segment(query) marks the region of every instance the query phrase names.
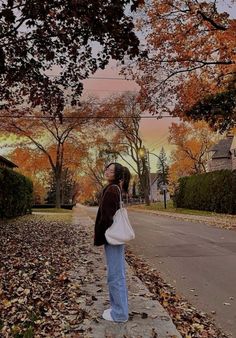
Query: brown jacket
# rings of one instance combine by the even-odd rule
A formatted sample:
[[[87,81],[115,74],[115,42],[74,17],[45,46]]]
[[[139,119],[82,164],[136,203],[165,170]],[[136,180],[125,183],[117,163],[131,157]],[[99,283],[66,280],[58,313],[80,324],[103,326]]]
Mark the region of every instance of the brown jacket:
[[[94,244],[95,246],[99,246],[107,243],[105,236],[105,231],[112,225],[113,221],[113,217],[118,209],[120,208],[120,196],[119,192],[118,187],[113,184],[110,184],[104,188],[101,199],[95,223],[94,240]]]

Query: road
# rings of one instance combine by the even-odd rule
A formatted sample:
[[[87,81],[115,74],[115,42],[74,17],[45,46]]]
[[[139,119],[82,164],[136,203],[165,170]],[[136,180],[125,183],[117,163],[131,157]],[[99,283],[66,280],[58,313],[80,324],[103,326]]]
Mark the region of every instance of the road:
[[[217,326],[222,328],[230,337],[236,338],[236,231],[220,229],[213,226],[209,226],[205,224],[174,219],[170,217],[132,211],[129,211],[129,216],[136,233],[136,238],[130,245],[133,252],[144,258],[150,265],[158,270],[165,281],[173,285],[176,289],[178,294],[183,296],[196,308],[209,314],[214,318]],[[94,217],[96,210],[95,208],[88,208],[88,213]],[[212,311],[216,312],[213,316]]]

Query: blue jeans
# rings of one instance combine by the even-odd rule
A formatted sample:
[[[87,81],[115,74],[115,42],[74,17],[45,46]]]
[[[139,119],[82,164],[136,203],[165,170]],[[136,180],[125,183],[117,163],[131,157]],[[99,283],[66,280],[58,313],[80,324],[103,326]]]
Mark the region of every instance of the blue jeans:
[[[107,265],[107,280],[109,292],[110,301],[111,309],[111,316],[114,321],[124,321],[128,320],[128,295],[126,283],[125,264],[124,245],[114,245],[104,244]]]

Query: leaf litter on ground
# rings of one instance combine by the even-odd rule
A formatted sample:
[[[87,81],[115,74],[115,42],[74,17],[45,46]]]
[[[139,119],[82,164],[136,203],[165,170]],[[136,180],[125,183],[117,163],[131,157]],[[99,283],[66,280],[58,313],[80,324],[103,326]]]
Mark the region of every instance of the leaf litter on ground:
[[[71,337],[80,323],[90,316],[81,306],[82,300],[86,301],[87,295],[81,291],[80,286],[83,282],[83,277],[75,282],[69,278],[69,273],[73,268],[73,262],[80,260],[82,266],[88,256],[87,236],[86,232],[77,233],[67,215],[27,215],[17,219],[0,223],[0,253],[1,257],[0,270],[0,337],[8,338],[55,337]],[[77,331],[76,337],[81,337]],[[76,243],[80,243],[79,248]]]

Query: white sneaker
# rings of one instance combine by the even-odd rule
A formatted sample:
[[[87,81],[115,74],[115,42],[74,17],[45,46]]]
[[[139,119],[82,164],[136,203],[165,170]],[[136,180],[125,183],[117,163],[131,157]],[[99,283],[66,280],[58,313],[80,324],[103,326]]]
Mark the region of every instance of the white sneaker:
[[[111,309],[110,308],[106,310],[105,309],[102,316],[103,318],[104,319],[108,321],[113,321],[114,323],[114,321],[111,316]]]
[[[121,321],[117,321],[113,320],[113,318],[111,316],[111,308],[108,309],[104,311],[102,316],[103,318],[104,319],[108,321],[117,322],[124,323],[128,321],[128,320]]]

